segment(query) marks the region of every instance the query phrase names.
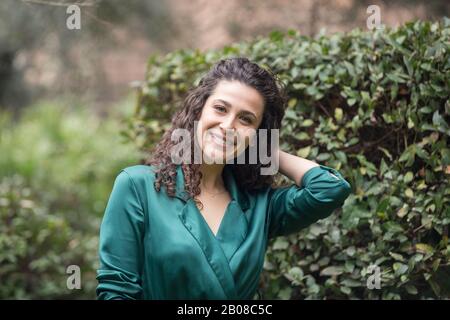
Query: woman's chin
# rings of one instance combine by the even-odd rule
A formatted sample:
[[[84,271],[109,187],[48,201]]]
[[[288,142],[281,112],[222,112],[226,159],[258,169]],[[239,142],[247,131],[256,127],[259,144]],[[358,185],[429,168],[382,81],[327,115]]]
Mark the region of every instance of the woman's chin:
[[[231,156],[225,156],[224,154],[220,153],[215,153],[213,154],[206,154],[204,157],[204,162],[208,164],[224,164],[228,161],[227,160],[234,158]]]
[[[212,147],[210,148],[208,147],[204,154],[205,163],[206,162],[210,164],[213,163],[217,163],[224,164],[228,161],[236,157],[235,155],[236,153],[236,149],[231,149],[230,147],[230,151],[226,152],[217,147]]]

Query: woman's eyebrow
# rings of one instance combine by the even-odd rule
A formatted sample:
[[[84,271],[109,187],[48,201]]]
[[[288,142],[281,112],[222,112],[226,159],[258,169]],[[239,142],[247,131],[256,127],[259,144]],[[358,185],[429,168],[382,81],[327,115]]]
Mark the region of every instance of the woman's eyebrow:
[[[212,102],[219,102],[224,104],[228,107],[229,107],[233,106],[228,102],[224,100],[220,99],[216,99]],[[257,116],[252,112],[247,110],[242,110],[242,113],[249,114],[256,118],[257,120]]]
[[[232,106],[231,105],[230,103],[224,100],[220,99],[216,99],[212,102],[219,102],[224,104],[228,107]]]

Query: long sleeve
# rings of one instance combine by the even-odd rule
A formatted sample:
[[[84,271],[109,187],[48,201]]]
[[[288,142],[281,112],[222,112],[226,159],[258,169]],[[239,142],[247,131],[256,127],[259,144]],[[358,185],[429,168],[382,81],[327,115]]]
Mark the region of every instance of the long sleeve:
[[[269,238],[290,234],[298,231],[321,219],[328,217],[334,210],[342,206],[349,195],[351,191],[351,186],[336,169],[321,165],[307,171],[302,178],[301,187],[295,185],[279,188],[272,188],[270,192],[270,199],[268,208],[269,222]]]
[[[142,286],[141,279],[143,260],[144,212],[136,189],[132,179],[127,172],[122,170],[116,178],[105,212],[100,229],[99,250],[100,266],[97,272],[98,285],[96,290],[97,298],[101,300],[118,299],[138,299],[142,298]]]

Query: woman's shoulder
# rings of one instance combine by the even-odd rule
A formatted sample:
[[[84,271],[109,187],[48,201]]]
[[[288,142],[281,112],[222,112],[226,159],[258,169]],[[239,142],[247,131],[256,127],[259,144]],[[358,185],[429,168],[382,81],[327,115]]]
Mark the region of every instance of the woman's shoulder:
[[[139,176],[143,174],[149,174],[149,173],[154,175],[154,166],[150,165],[144,165],[138,164],[140,165],[134,165],[123,168],[122,171],[124,171],[130,175],[135,176]]]
[[[134,166],[129,166],[122,169],[119,174],[121,174],[126,173],[129,177],[135,184],[142,185],[149,181],[153,181],[155,177],[154,167],[150,165],[132,165]]]

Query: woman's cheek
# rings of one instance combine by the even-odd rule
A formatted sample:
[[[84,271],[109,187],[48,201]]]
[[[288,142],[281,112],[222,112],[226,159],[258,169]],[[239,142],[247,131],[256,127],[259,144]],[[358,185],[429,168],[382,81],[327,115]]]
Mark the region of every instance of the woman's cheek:
[[[203,124],[201,121],[198,123],[197,130],[197,141],[199,145],[201,150],[205,149],[204,148],[207,144],[207,135],[208,131],[205,129],[204,128]]]
[[[245,147],[252,146],[255,144],[256,134],[256,132],[254,130],[250,129],[244,133],[245,139]]]

